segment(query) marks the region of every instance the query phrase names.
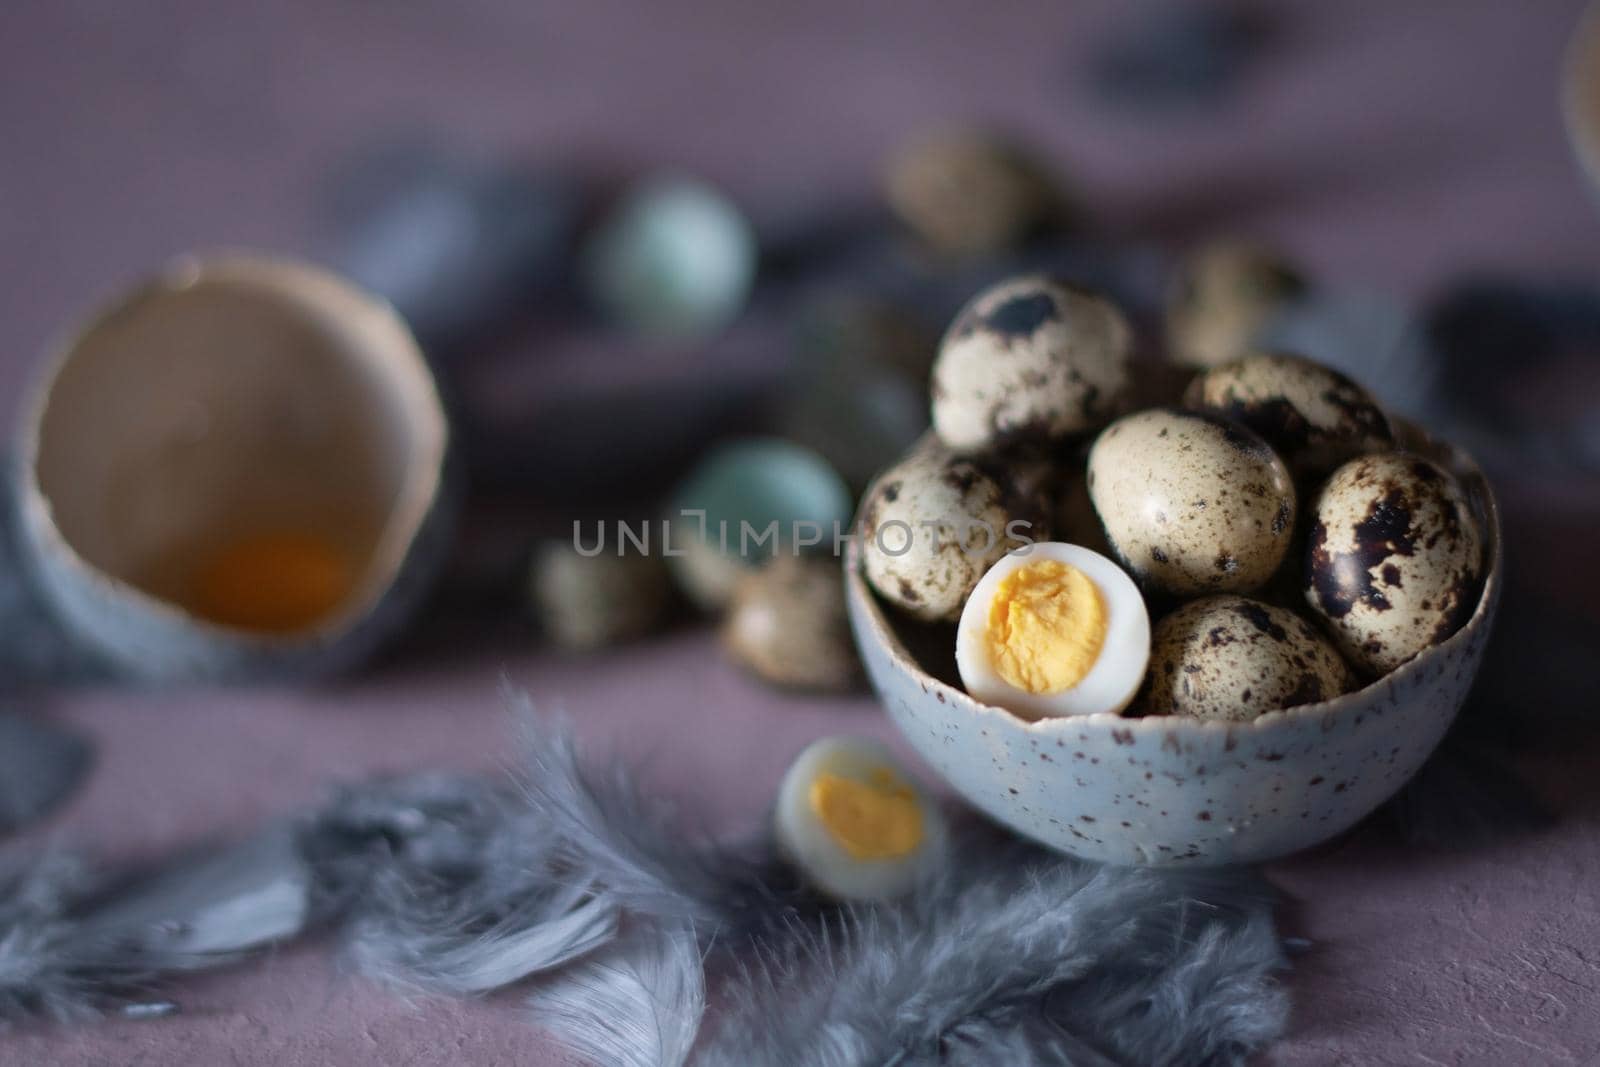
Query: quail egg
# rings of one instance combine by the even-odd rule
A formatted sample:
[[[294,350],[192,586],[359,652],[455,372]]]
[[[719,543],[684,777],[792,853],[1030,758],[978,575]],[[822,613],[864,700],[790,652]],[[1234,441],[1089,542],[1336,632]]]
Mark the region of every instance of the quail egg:
[[[722,642],[734,660],[764,680],[780,686],[819,690],[846,690],[860,681],[860,668],[846,617],[842,572],[836,559],[781,554],[739,580],[722,627]]]
[[[707,612],[724,609],[739,579],[761,559],[780,551],[832,543],[847,530],[851,515],[851,493],[834,469],[817,452],[780,438],[752,438],[724,444],[703,459],[675,491],[670,531],[671,550],[664,553],[675,581],[694,605]]]
[[[566,540],[542,542],[535,550],[529,576],[531,608],[545,634],[560,647],[576,650],[598,648],[648,634],[661,623],[670,605],[671,585],[662,557],[635,552],[623,554],[611,550],[588,555]]]
[[[1048,541],[1004,557],[984,575],[967,601],[957,630],[956,662],[964,688],[977,700],[1032,718],[1120,712],[1133,699],[1143,679],[1150,651],[1150,625],[1144,601],[1135,583],[1116,563],[1084,547]]]
[[[980,131],[952,131],[918,138],[901,147],[890,159],[885,176],[887,198],[892,210],[923,243],[936,251],[952,255],[994,254],[1016,245],[1060,215],[1061,202],[1047,169],[1020,147]]]
[[[1477,603],[1483,564],[1482,534],[1462,487],[1452,475],[1431,461],[1407,452],[1386,452],[1356,458],[1333,472],[1315,503],[1307,554],[1305,596],[1310,606],[1326,619],[1346,657],[1374,674],[1386,673],[1425,649],[1450,637],[1471,615]]]
[[[1000,283],[978,294],[957,316],[942,341],[931,379],[933,427],[951,449],[964,453],[992,451],[1014,445],[1049,444],[1101,426],[1116,413],[1130,389],[1131,328],[1120,310],[1103,297],[1038,276],[1025,276]]]
[[[970,592],[988,568],[1010,550],[1047,536],[1043,519],[1009,482],[1002,482],[972,460],[956,456],[929,434],[901,462],[885,471],[868,490],[861,507],[858,530],[865,577],[879,595],[913,617],[928,621],[955,621]]]
[[[1147,714],[1178,715],[1247,722],[1269,711],[1328,700],[1347,692],[1353,686],[1352,672],[1333,645],[1306,620],[1291,611],[1235,595],[1217,595],[1188,602],[1161,620],[1155,627],[1148,690],[1142,705]]]
[[[1247,592],[1264,584],[1281,564],[1292,537],[1296,511],[1296,490],[1282,459],[1253,431],[1212,415],[1157,408],[1121,418],[1103,431],[1091,449],[1088,466],[1089,495],[1114,552],[1142,584],[1180,597],[1215,592]]]
[[[1216,365],[1244,355],[1273,316],[1305,295],[1307,286],[1297,271],[1278,254],[1264,247],[1246,243],[1224,242],[1206,246],[1192,255],[1182,267],[1169,295],[1166,313],[1166,330],[1170,355],[1177,362],[1200,366]]]
[[[738,208],[717,188],[695,179],[665,175],[645,180],[631,190],[587,242],[582,255],[583,274],[591,298],[609,317],[643,335],[668,339],[703,338],[730,324],[743,310],[755,280],[758,259],[754,230]]]
[[[1371,394],[1343,374],[1295,355],[1257,353],[1207,370],[1196,377],[1185,394],[1185,407],[1212,412],[1245,425],[1266,439],[1293,470],[1300,473],[1325,473],[1356,455],[1393,447],[1393,435],[1386,416]]]
[[[882,900],[902,895],[931,873],[945,857],[947,834],[942,813],[880,741],[832,736],[809,745],[792,764],[781,782],[775,809],[775,839],[780,850],[815,887],[840,900]]]

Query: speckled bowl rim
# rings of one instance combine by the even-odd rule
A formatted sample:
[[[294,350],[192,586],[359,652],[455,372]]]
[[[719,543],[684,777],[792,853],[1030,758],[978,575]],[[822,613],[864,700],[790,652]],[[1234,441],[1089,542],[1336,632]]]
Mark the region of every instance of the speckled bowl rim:
[[[1175,731],[1188,731],[1192,737],[1208,734],[1265,737],[1284,724],[1302,720],[1360,714],[1369,702],[1357,698],[1381,683],[1400,684],[1431,669],[1438,658],[1490,627],[1500,591],[1503,559],[1500,514],[1493,491],[1476,462],[1462,450],[1433,439],[1418,427],[1394,418],[1406,448],[1442,464],[1464,482],[1489,541],[1488,565],[1478,603],[1471,617],[1455,634],[1360,688],[1325,701],[1272,711],[1246,722],[1168,715],[1129,717],[1103,712],[1086,715],[1028,720],[1002,708],[977,701],[959,687],[947,683],[927,672],[898,638],[884,613],[884,608],[861,574],[860,537],[851,538],[847,550],[845,569],[846,597],[862,608],[861,616],[869,621],[871,637],[888,653],[892,667],[914,677],[930,696],[985,721],[998,721],[1041,737],[1054,737],[1090,728],[1168,737]]]
[[[47,356],[23,394],[12,477],[22,514],[18,518],[75,570],[120,599],[157,618],[238,648],[282,650],[322,646],[352,630],[377,610],[427,526],[430,514],[445,495],[445,474],[452,460],[453,434],[446,403],[424,353],[411,328],[390,302],[319,265],[289,256],[235,248],[181,254],[150,275],[90,305],[90,310],[57,335],[46,349]],[[311,627],[288,633],[259,633],[206,620],[107,572],[84,559],[55,524],[53,506],[37,480],[37,459],[40,431],[49,398],[59,374],[78,347],[103,325],[143,304],[212,280],[242,281],[294,277],[338,290],[371,317],[374,326],[390,331],[396,343],[386,357],[403,359],[402,370],[437,417],[437,433],[424,464],[410,474],[387,519],[374,557],[382,560],[343,608]]]

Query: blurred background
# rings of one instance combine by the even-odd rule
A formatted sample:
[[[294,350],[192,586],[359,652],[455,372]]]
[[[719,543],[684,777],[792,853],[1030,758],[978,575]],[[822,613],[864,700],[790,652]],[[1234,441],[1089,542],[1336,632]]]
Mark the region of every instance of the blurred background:
[[[1500,492],[1513,571],[1491,696],[1550,712],[1556,728],[1521,737],[1554,806],[1580,812],[1581,841],[1528,843],[1515,862],[1531,872],[1569,849],[1596,851],[1593,759],[1580,677],[1592,645],[1600,569],[1589,549],[1600,515],[1600,201],[1581,161],[1594,92],[1563,96],[1584,5],[1576,0],[1231,4],[841,4],[419,2],[19,2],[0,14],[0,429],[11,437],[25,387],[52,344],[90,308],[186,251],[247,248],[302,257],[349,274],[393,300],[421,335],[456,418],[469,486],[459,538],[432,611],[379,665],[328,688],[129,690],[103,684],[41,689],[25,664],[7,679],[40,712],[94,740],[97,770],[56,824],[135,856],[297,806],[342,778],[410,767],[503,765],[503,678],[571,711],[584,733],[652,757],[662,780],[734,825],[755,817],[792,750],[822,729],[884,733],[867,699],[776,695],[719,660],[705,626],[578,659],[554,652],[530,627],[525,575],[532,540],[565,533],[575,516],[653,517],[717,440],[753,433],[867,442],[865,455],[828,455],[850,492],[921,427],[923,357],[966,296],[1018,268],[1045,267],[1110,288],[1130,306],[1147,348],[1161,346],[1163,307],[1186,254],[1216,238],[1259,241],[1310,281],[1317,300],[1282,328],[1408,412],[1472,445]],[[224,1050],[259,1016],[275,1020],[263,1052],[366,1062],[459,1035],[479,1056],[511,1055],[515,1022],[439,1007],[433,1028],[357,991],[293,993],[320,965],[294,952],[271,974],[206,986],[188,1051]],[[1341,899],[1366,899],[1374,916],[1356,946],[1297,972],[1309,1013],[1295,1062],[1318,1063],[1353,1017],[1404,1020],[1374,995],[1434,949],[1418,923],[1465,873],[1384,853],[1390,872],[1366,882],[1324,856],[1289,864],[1279,880],[1305,895],[1313,937]],[[1046,173],[1065,207],[1059,228],[952,252],[893,201],[894,173],[921,138],[954,130],[992,135]],[[878,353],[909,337],[886,396],[842,432],[830,392],[864,335]],[[95,1061],[116,1030],[50,1046],[47,1059]],[[371,1048],[343,1035],[339,1010],[392,1026]],[[650,284],[654,256],[701,280],[682,293]],[[1524,885],[1482,890],[1520,910]],[[1511,922],[1501,955],[1528,930]]]

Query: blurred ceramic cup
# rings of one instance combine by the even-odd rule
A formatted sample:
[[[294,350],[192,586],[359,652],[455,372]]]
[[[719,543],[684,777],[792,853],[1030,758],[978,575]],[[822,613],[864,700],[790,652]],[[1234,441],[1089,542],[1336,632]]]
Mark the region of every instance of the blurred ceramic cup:
[[[311,676],[346,669],[359,661],[409,617],[444,554],[450,520],[450,431],[438,391],[412,335],[392,309],[325,271],[295,262],[246,254],[186,259],[93,314],[54,352],[22,411],[16,487],[23,557],[45,596],[66,624],[134,676],[168,680]]]

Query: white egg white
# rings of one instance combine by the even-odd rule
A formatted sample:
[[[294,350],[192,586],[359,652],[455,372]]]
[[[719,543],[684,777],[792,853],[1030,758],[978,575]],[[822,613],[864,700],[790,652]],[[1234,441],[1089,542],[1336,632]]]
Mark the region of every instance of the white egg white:
[[[775,834],[779,849],[816,888],[839,900],[886,900],[906,893],[943,861],[947,833],[942,812],[881,742],[865,738],[827,737],[810,744],[794,761],[780,785],[774,816]],[[809,800],[812,784],[820,775],[829,774],[866,783],[880,770],[888,770],[912,790],[921,818],[921,840],[915,850],[903,856],[884,859],[860,859],[850,854],[816,815]]]
[[[1041,542],[1002,558],[980,579],[964,606],[957,630],[956,661],[962,684],[972,698],[1032,719],[1121,712],[1134,698],[1143,680],[1150,656],[1150,622],[1144,599],[1130,576],[1111,559],[1081,546],[1058,542]],[[1106,611],[1107,626],[1100,652],[1089,672],[1075,685],[1059,693],[1031,693],[1008,682],[998,673],[991,659],[986,631],[990,607],[1002,581],[1018,569],[1041,560],[1054,560],[1077,568],[1097,587]]]

